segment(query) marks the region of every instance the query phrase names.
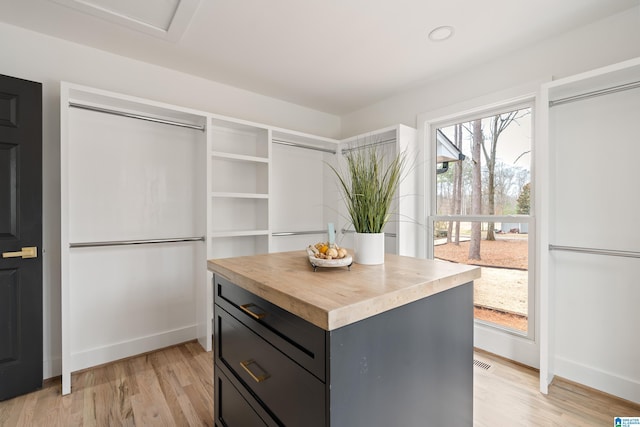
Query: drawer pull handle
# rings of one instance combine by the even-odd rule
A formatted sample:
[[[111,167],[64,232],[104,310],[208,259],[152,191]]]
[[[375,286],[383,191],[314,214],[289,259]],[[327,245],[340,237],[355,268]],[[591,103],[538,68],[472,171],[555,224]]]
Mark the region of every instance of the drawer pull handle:
[[[240,362],[241,367],[258,383],[264,382],[266,380],[271,376],[263,370],[253,359],[245,361]],[[255,365],[263,373],[257,375],[251,371],[250,366]]]
[[[250,304],[239,305],[242,310],[253,318],[257,320],[264,319],[262,318],[266,317],[267,313],[263,311],[259,313],[251,310],[250,307],[255,307],[261,310],[258,306],[252,303],[248,303]]]

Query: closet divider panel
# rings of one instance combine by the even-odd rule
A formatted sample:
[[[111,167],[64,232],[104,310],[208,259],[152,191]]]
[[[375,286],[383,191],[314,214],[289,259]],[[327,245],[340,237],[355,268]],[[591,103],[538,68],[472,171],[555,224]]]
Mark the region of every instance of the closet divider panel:
[[[404,256],[418,256],[419,236],[424,234],[424,222],[419,215],[419,206],[424,204],[424,195],[420,194],[420,177],[418,172],[421,166],[417,159],[421,158],[416,129],[403,125],[397,125],[397,150],[406,154],[407,163],[404,177],[399,184],[397,206],[396,242],[397,254]]]

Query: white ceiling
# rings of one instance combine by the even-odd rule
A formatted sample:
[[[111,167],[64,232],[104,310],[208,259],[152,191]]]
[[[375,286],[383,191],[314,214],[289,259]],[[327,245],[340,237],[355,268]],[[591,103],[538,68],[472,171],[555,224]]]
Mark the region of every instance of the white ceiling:
[[[499,57],[545,39],[638,5],[639,0],[268,0],[199,0],[166,0],[144,0],[149,5],[161,4],[168,11],[176,4],[188,2],[195,12],[190,22],[183,14],[179,18],[183,32],[164,37],[133,29],[128,25],[86,11],[86,4],[127,4],[121,0],[0,0],[0,20],[15,25],[147,62],[171,68],[322,111],[340,115],[373,103],[416,85],[442,76],[453,71]],[[446,42],[428,41],[428,32],[441,24],[455,27],[455,35]],[[67,5],[77,1],[85,5],[84,11]]]

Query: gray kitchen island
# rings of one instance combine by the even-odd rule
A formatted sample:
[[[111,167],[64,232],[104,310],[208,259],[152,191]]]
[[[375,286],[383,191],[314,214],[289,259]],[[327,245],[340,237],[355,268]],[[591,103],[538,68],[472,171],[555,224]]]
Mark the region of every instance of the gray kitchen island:
[[[213,272],[214,300],[214,418],[218,427],[278,426],[371,427],[471,426],[473,422],[473,281],[480,277],[480,269],[446,262],[391,255],[387,254],[384,265],[370,266],[354,264],[349,268],[319,268],[315,273],[304,250],[253,256],[208,260],[208,269]]]

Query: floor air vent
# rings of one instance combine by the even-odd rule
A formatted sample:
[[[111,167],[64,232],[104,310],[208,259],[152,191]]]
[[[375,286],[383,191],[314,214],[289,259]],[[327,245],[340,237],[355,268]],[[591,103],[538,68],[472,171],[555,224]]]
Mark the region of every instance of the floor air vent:
[[[480,368],[484,370],[489,370],[487,369],[491,368],[491,365],[485,362],[483,362],[477,359],[474,359],[473,363],[475,367],[476,367]]]

